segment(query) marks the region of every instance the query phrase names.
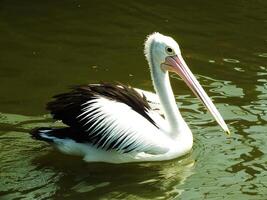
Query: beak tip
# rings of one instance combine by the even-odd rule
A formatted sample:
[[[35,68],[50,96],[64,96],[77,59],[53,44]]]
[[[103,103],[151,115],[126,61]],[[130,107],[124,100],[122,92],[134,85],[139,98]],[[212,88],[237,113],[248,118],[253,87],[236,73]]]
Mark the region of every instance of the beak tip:
[[[227,128],[225,131],[225,132],[229,137],[231,134],[231,133],[229,129]]]

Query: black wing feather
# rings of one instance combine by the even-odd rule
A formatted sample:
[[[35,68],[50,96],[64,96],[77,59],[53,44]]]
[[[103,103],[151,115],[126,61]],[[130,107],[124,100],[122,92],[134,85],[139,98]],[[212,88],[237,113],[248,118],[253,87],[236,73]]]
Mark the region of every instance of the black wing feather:
[[[96,143],[98,148],[105,143],[105,134],[100,132],[92,135],[88,134],[84,134],[84,132],[88,133],[92,127],[94,120],[84,126],[85,122],[82,120],[77,119],[83,112],[84,104],[89,102],[95,98],[104,97],[114,101],[124,103],[131,107],[135,111],[137,112],[157,127],[155,123],[152,118],[148,115],[146,111],[150,109],[150,107],[145,97],[136,92],[133,88],[120,84],[101,83],[103,84],[93,84],[77,86],[73,88],[70,92],[65,93],[54,96],[54,100],[47,104],[47,108],[51,113],[54,119],[60,120],[67,125],[76,130],[76,134],[68,136],[75,140],[81,138],[81,134],[86,137],[84,142],[89,142],[96,145]],[[108,150],[111,149],[116,149],[119,145],[115,141],[104,147]],[[133,150],[129,144],[129,148],[124,147],[125,152]],[[124,141],[127,138],[123,138],[120,143]]]

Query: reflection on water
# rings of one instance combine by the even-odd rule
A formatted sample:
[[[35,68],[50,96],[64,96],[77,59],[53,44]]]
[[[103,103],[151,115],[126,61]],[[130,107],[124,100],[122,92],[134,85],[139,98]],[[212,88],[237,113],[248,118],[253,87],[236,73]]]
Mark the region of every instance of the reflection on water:
[[[253,4],[248,1],[184,1],[164,3],[158,0],[152,2],[142,1],[85,1],[81,0],[64,2],[48,1],[22,1],[12,0],[0,2],[0,38],[1,42],[0,53],[0,87],[1,91],[0,106],[0,199],[170,199],[176,198],[185,199],[267,199],[267,140],[266,136],[267,106],[266,25],[266,0],[259,0]],[[70,85],[99,81],[118,81],[148,90],[152,90],[149,72],[142,51],[145,36],[155,30],[173,36],[179,42],[184,58],[224,117],[232,133],[231,137],[225,136],[207,111],[179,78],[172,76],[172,83],[178,106],[194,134],[194,147],[190,154],[182,158],[167,162],[115,165],[96,163],[85,163],[81,158],[63,155],[45,143],[32,140],[27,132],[34,127],[60,125],[53,121],[43,107],[52,95],[66,90]]]
[[[261,53],[257,54],[259,57],[263,57],[267,58],[267,53]]]
[[[1,159],[0,163],[1,173],[1,183],[0,188],[2,199],[10,199],[25,198],[29,199],[41,196],[45,199],[50,197],[55,194],[57,187],[56,183],[59,178],[59,175],[53,173],[53,171],[47,168],[41,169],[34,165],[32,165],[32,158],[38,154],[43,155],[45,148],[41,148],[39,144],[33,143],[26,134],[21,134],[24,132],[1,132]]]
[[[228,58],[224,58],[223,61],[231,63],[239,63],[240,61],[236,59]]]

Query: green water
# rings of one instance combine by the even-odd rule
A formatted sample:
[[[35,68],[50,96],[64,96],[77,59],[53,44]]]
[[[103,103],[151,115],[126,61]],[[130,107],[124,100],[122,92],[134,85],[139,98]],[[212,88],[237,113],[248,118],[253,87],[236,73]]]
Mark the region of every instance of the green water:
[[[183,199],[187,200],[212,199],[267,199],[267,125],[267,0],[185,1],[118,1],[78,1],[2,0],[0,4],[0,179],[0,199],[8,200],[15,199]],[[45,143],[32,140],[28,134],[33,127],[54,125],[45,108],[45,103],[55,94],[65,91],[72,85],[102,81],[117,81],[148,90],[152,90],[148,67],[143,55],[143,43],[146,36],[155,31],[172,36],[179,42],[185,60],[217,106],[232,131],[232,137],[225,136],[210,115],[179,78],[173,76],[172,83],[178,104],[194,135],[194,146],[192,152],[183,158],[166,162],[116,165],[93,163],[85,163],[81,158],[63,155]]]

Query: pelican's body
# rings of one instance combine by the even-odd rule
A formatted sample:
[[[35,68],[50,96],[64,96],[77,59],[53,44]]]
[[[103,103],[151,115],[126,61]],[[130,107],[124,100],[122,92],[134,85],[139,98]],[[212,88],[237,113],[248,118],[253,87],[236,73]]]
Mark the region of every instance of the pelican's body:
[[[70,92],[55,96],[55,100],[49,103],[48,108],[55,119],[60,120],[70,127],[57,129],[43,128],[34,130],[32,134],[34,138],[47,141],[52,143],[61,151],[68,154],[79,155],[83,156],[85,161],[92,162],[101,162],[118,163],[169,160],[184,155],[191,150],[193,143],[193,138],[192,133],[182,117],[177,107],[169,79],[169,72],[175,72],[181,76],[193,91],[207,107],[224,130],[228,131],[227,127],[223,120],[211,101],[185,64],[182,58],[178,44],[171,38],[158,33],[154,33],[148,37],[145,43],[145,54],[149,64],[154,87],[157,94],[150,93],[141,90],[118,84],[94,84],[76,87]]]

